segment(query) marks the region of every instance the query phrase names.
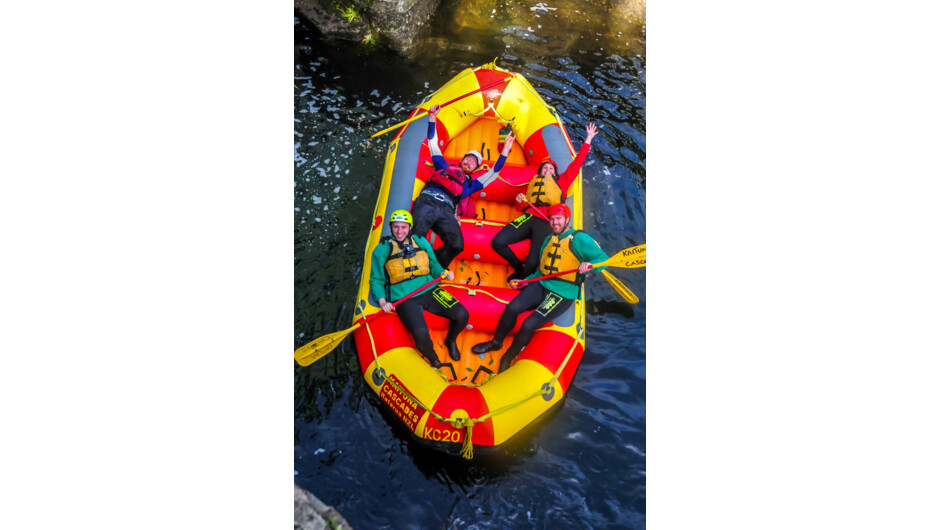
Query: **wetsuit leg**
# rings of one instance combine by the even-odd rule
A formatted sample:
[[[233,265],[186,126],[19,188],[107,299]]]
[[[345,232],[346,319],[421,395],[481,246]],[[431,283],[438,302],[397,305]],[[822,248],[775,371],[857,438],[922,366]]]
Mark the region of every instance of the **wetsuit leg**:
[[[424,306],[435,302],[430,292],[409,299],[401,303],[396,307],[396,311],[405,327],[411,334],[415,342],[418,351],[431,362],[432,366],[439,364],[439,359],[433,347],[424,313]]]
[[[511,345],[506,351],[500,361],[500,372],[507,370],[512,361],[530,340],[537,329],[566,310],[575,300],[562,297],[545,289],[545,295],[534,311],[524,320]]]
[[[417,199],[415,200],[411,211],[414,223],[413,228],[413,233],[427,239],[428,232],[437,219],[437,211],[434,203],[440,202],[425,195],[419,195]]]
[[[533,217],[532,213],[526,212],[509,223],[497,232],[490,243],[496,253],[509,263],[516,271],[521,272],[524,265],[522,261],[518,259],[509,247],[512,244],[530,237],[531,229],[531,221]]]
[[[494,335],[494,340],[501,343],[516,324],[517,319],[520,313],[536,307],[540,304],[548,291],[538,282],[533,282],[528,284],[512,299],[504,310],[499,319]]]
[[[430,313],[446,318],[450,320],[447,336],[445,338],[445,342],[454,342],[459,333],[465,328],[469,320],[469,312],[456,298],[444,289],[437,287],[432,292],[433,302],[429,302],[425,308]]]
[[[531,245],[526,260],[524,272],[525,276],[530,275],[538,269],[540,258],[540,249],[546,237],[553,233],[549,224],[541,218],[533,218],[530,222]]]
[[[438,201],[441,206],[439,214],[436,221],[431,229],[443,240],[443,246],[435,250],[435,256],[442,267],[447,268],[451,262],[464,248],[464,239],[459,224],[454,215],[453,209],[443,203]]]

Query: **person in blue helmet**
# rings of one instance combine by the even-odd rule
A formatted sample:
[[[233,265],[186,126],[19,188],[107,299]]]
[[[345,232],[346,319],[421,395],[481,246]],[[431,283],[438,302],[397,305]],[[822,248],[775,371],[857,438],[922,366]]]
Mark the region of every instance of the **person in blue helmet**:
[[[391,235],[383,238],[373,251],[369,285],[373,295],[384,312],[396,311],[406,329],[412,334],[418,352],[428,360],[432,367],[437,368],[443,366],[434,349],[425,317],[424,311],[449,319],[450,323],[444,344],[452,360],[459,361],[460,355],[456,342],[457,335],[466,327],[469,320],[469,312],[453,295],[436,285],[427,288],[395,306],[391,303],[402,298],[444,273],[445,269],[437,260],[429,241],[412,232],[413,216],[406,210],[396,210],[391,214],[389,222]],[[447,271],[446,279],[453,280],[453,272]]]

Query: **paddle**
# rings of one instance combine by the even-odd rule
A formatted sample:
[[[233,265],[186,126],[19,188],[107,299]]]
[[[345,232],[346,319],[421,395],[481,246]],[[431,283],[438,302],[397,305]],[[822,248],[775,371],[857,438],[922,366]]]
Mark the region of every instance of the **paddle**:
[[[606,270],[601,271],[611,286],[619,294],[628,302],[634,304],[639,302],[639,298],[633,293],[618,279]]]
[[[506,82],[510,79],[515,77],[515,74],[510,74],[509,76],[501,80],[489,84],[483,87],[474,90],[440,105],[442,108],[464,98],[495,86],[502,83]],[[374,138],[389,131],[396,129],[400,127],[427,115],[427,111],[422,111],[421,113],[400,123],[373,134],[370,138]]]
[[[329,334],[316,339],[305,345],[295,350],[295,360],[302,366],[307,366],[317,361],[331,351],[350,333],[364,324],[382,315],[386,314],[383,310],[369,316],[345,330]],[[448,271],[445,270],[441,276],[429,282],[395,302],[391,305],[396,306],[421,291],[440,281],[445,277]]]
[[[646,263],[645,256],[646,249],[644,244],[625,249],[617,253],[603,261],[589,265],[589,269],[601,266],[608,266],[624,268],[633,268],[644,267]],[[612,275],[602,271],[605,277],[614,289],[630,303],[637,303],[639,300],[626,286]],[[515,280],[511,282],[517,286],[536,281],[579,271],[577,268],[569,270],[563,271],[526,280]]]
[[[534,205],[526,199],[522,200],[529,206],[531,210],[535,212],[536,214],[547,222],[550,222],[547,216],[546,216]]]

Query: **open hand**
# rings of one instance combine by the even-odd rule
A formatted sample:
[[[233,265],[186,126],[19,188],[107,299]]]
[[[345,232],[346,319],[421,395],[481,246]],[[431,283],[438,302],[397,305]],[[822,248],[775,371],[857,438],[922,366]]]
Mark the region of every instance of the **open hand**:
[[[511,132],[506,136],[503,150],[502,151],[502,156],[508,156],[511,150],[515,138]]]
[[[586,143],[590,143],[593,138],[597,133],[597,126],[592,122],[587,125],[586,130],[587,134]]]

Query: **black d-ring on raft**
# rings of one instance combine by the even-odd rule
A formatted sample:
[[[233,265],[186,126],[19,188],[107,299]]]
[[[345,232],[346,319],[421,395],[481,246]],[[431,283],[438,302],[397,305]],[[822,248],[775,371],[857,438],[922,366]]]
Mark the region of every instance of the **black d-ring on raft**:
[[[375,385],[380,386],[385,378],[385,373],[384,368],[379,368],[372,371],[372,379]]]

